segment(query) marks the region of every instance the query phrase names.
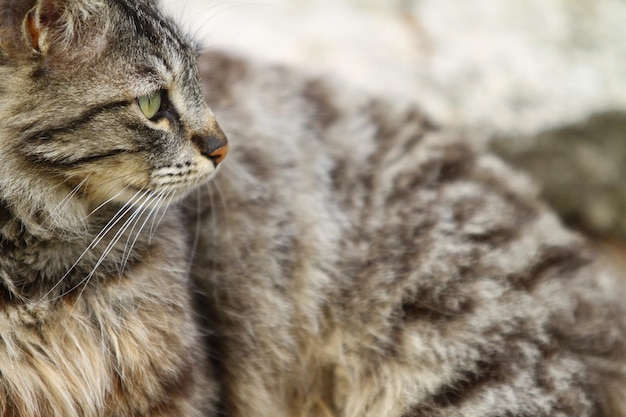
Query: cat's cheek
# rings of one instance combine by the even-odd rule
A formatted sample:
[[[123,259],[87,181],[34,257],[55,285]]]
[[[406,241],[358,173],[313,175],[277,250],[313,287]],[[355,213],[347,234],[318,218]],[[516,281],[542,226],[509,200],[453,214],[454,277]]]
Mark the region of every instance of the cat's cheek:
[[[106,160],[100,161],[96,164],[89,164],[72,170],[71,176],[86,181],[81,195],[88,203],[98,205],[108,201],[126,202],[140,191],[149,189],[150,179],[149,175],[150,169],[144,160],[135,154],[125,154]]]

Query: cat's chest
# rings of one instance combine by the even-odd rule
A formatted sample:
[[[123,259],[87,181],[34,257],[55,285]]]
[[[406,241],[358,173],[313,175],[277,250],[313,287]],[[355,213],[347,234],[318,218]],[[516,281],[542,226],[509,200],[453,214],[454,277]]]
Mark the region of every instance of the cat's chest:
[[[191,325],[184,286],[174,280],[139,280],[135,277],[127,277],[97,290],[85,291],[81,296],[46,304],[26,306],[3,306],[0,310],[0,374],[2,378],[0,397],[0,410],[11,410],[8,415],[31,416],[89,416],[114,415],[147,415],[154,402],[167,394],[166,390],[188,370],[191,359],[190,350],[194,343],[195,332]]]

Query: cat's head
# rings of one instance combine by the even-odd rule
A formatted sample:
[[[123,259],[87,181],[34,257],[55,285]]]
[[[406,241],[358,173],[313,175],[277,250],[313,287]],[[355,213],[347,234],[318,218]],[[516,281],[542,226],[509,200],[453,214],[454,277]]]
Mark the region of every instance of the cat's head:
[[[171,20],[163,17],[152,0],[0,0],[0,197],[14,212],[36,214],[55,227],[67,227],[76,219],[106,201],[124,203],[140,192],[156,195],[174,194],[181,195],[211,177],[226,154],[227,142],[204,100],[199,86],[194,47]]]

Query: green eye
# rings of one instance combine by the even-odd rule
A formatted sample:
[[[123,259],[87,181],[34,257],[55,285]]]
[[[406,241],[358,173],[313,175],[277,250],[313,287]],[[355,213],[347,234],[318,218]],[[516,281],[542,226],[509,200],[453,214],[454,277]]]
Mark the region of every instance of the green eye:
[[[144,96],[138,98],[138,102],[139,106],[143,113],[148,119],[152,119],[156,115],[159,110],[161,106],[162,99],[161,95],[162,95],[161,91],[156,91],[148,95]]]

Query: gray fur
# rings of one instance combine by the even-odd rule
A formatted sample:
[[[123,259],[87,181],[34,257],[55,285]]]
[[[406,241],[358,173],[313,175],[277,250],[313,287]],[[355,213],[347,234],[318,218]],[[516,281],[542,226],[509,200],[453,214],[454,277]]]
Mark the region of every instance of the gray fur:
[[[358,95],[331,83],[308,79],[283,68],[265,67],[217,52],[204,55],[199,63],[207,99],[232,142],[231,156],[201,202],[200,243],[192,275],[204,284],[208,296],[206,316],[210,318],[226,416],[450,417],[455,416],[625,416],[626,371],[624,294],[620,280],[597,261],[595,254],[580,236],[564,229],[557,217],[537,201],[532,185],[492,155],[476,153],[467,139],[433,123],[417,109]]]
[[[226,141],[202,97],[195,62],[195,49],[170,20],[161,16],[152,1],[118,0],[42,0],[0,3],[0,206],[0,416],[74,416],[211,416],[216,387],[208,378],[211,374],[192,308],[193,290],[188,279],[189,247],[177,209],[166,209],[216,172],[216,165],[208,150]],[[138,98],[160,90],[164,102],[151,120],[141,111]]]
[[[624,416],[626,322],[621,282],[601,264],[582,238],[564,229],[556,217],[537,200],[529,183],[492,156],[475,152],[465,138],[430,121],[419,110],[365,97],[324,81],[308,79],[281,68],[259,66],[216,52],[201,57],[203,91],[234,144],[220,175],[198,194],[188,193],[214,176],[227,142],[203,99],[191,42],[147,0],[46,0],[0,3],[0,414],[6,416],[206,416],[220,414],[235,417]],[[147,120],[137,98],[159,91],[166,99],[157,116]],[[201,337],[200,317],[207,337]]]

